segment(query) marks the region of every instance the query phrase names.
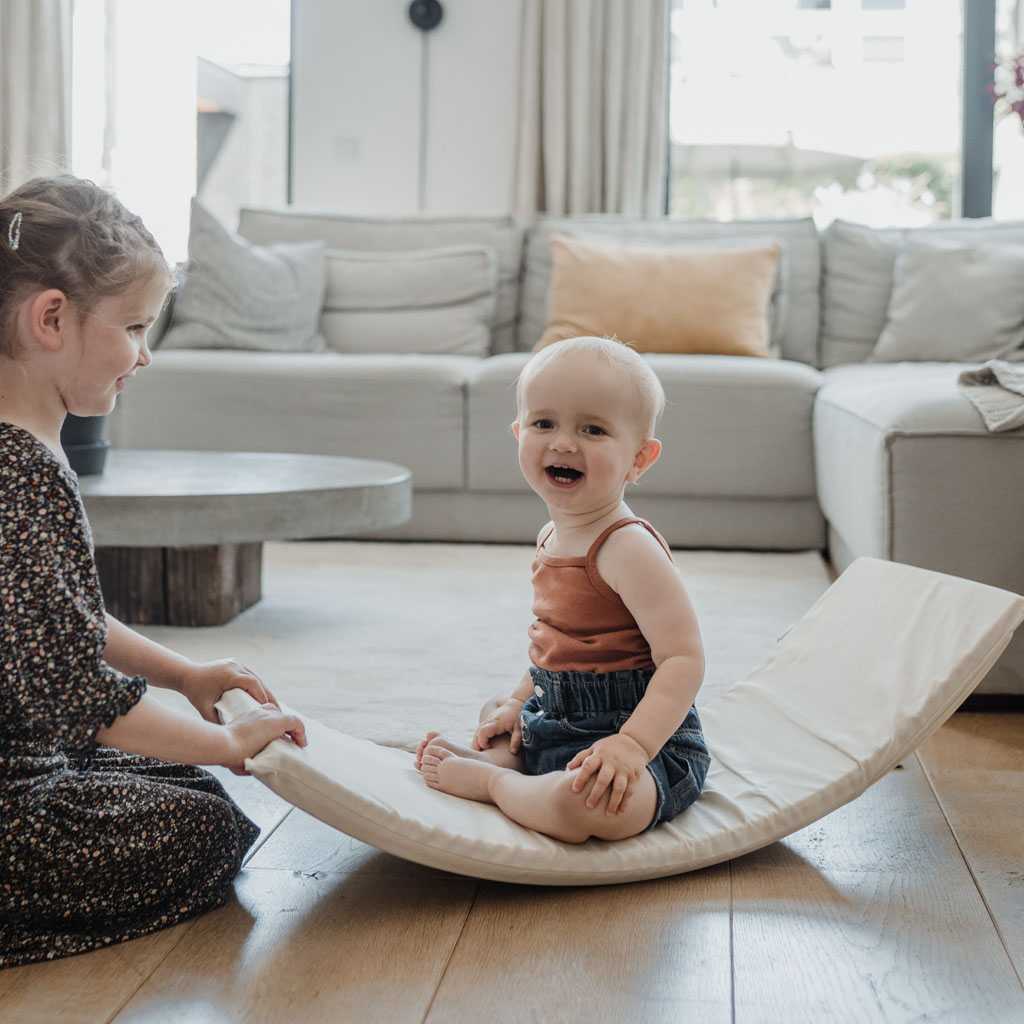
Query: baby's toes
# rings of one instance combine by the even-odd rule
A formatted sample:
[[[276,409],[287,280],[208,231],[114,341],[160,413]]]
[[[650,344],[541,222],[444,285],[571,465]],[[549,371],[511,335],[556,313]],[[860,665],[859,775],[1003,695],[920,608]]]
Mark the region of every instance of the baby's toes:
[[[432,788],[438,788],[440,780],[440,774],[439,769],[440,763],[440,759],[430,754],[425,754],[420,765],[420,770],[423,777],[428,786]]]
[[[415,767],[419,769],[421,766],[422,758],[425,750],[440,734],[436,730],[428,733],[426,737],[420,742],[417,748],[415,759]]]

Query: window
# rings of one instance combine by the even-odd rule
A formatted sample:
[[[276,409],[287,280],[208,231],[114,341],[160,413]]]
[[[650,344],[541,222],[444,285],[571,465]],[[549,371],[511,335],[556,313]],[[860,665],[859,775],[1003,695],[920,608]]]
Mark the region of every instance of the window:
[[[1006,219],[1024,219],[1024,118],[1014,114],[1006,114],[1000,105],[997,112],[993,143],[994,178],[993,185],[993,216]],[[996,55],[1004,61],[1024,53],[1024,7],[1015,0],[999,0],[997,7],[996,36]]]
[[[837,217],[877,224],[919,224],[956,214],[961,122],[962,14],[960,0],[909,0],[902,2],[835,0],[824,4],[785,0],[689,0],[684,5],[676,1],[672,12],[670,213],[681,216],[727,218],[812,214],[821,225]]]
[[[234,227],[242,205],[283,205],[287,200],[290,21],[290,0],[180,0],[172,5],[118,3],[107,0],[76,0],[73,31],[72,162],[73,172],[114,188],[127,205],[141,215],[173,262],[187,256],[188,203],[195,193],[222,222]]]

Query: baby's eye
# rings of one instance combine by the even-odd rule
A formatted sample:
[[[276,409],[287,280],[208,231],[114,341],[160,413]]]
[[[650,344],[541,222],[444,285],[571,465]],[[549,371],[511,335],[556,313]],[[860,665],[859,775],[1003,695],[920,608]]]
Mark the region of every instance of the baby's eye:
[[[134,335],[145,332],[146,326],[141,324],[137,324],[128,327],[129,334]]]
[[[594,436],[600,436],[605,434],[607,432],[602,428],[595,425],[590,425],[584,428],[584,433]]]
[[[553,421],[546,419],[537,419],[533,424],[536,429],[547,430],[552,429],[553,425]]]

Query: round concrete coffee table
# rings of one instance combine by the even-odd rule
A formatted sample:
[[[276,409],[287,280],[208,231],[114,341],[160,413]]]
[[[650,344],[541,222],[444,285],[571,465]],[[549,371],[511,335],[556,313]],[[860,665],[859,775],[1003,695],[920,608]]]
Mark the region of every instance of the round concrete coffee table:
[[[129,450],[111,449],[102,475],[82,476],[79,482],[96,549],[96,558],[106,608],[116,617],[135,624],[220,625],[261,598],[262,542],[347,536],[400,524],[411,516],[412,486],[410,470],[394,464],[346,457],[256,452]]]

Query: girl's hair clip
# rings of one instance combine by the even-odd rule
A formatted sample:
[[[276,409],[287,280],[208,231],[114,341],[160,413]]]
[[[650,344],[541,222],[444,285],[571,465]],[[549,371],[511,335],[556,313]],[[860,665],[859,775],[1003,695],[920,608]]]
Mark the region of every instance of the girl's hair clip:
[[[10,246],[13,251],[17,251],[20,245],[20,241],[22,218],[22,212],[18,211],[13,216],[9,224],[7,235],[7,239]]]

